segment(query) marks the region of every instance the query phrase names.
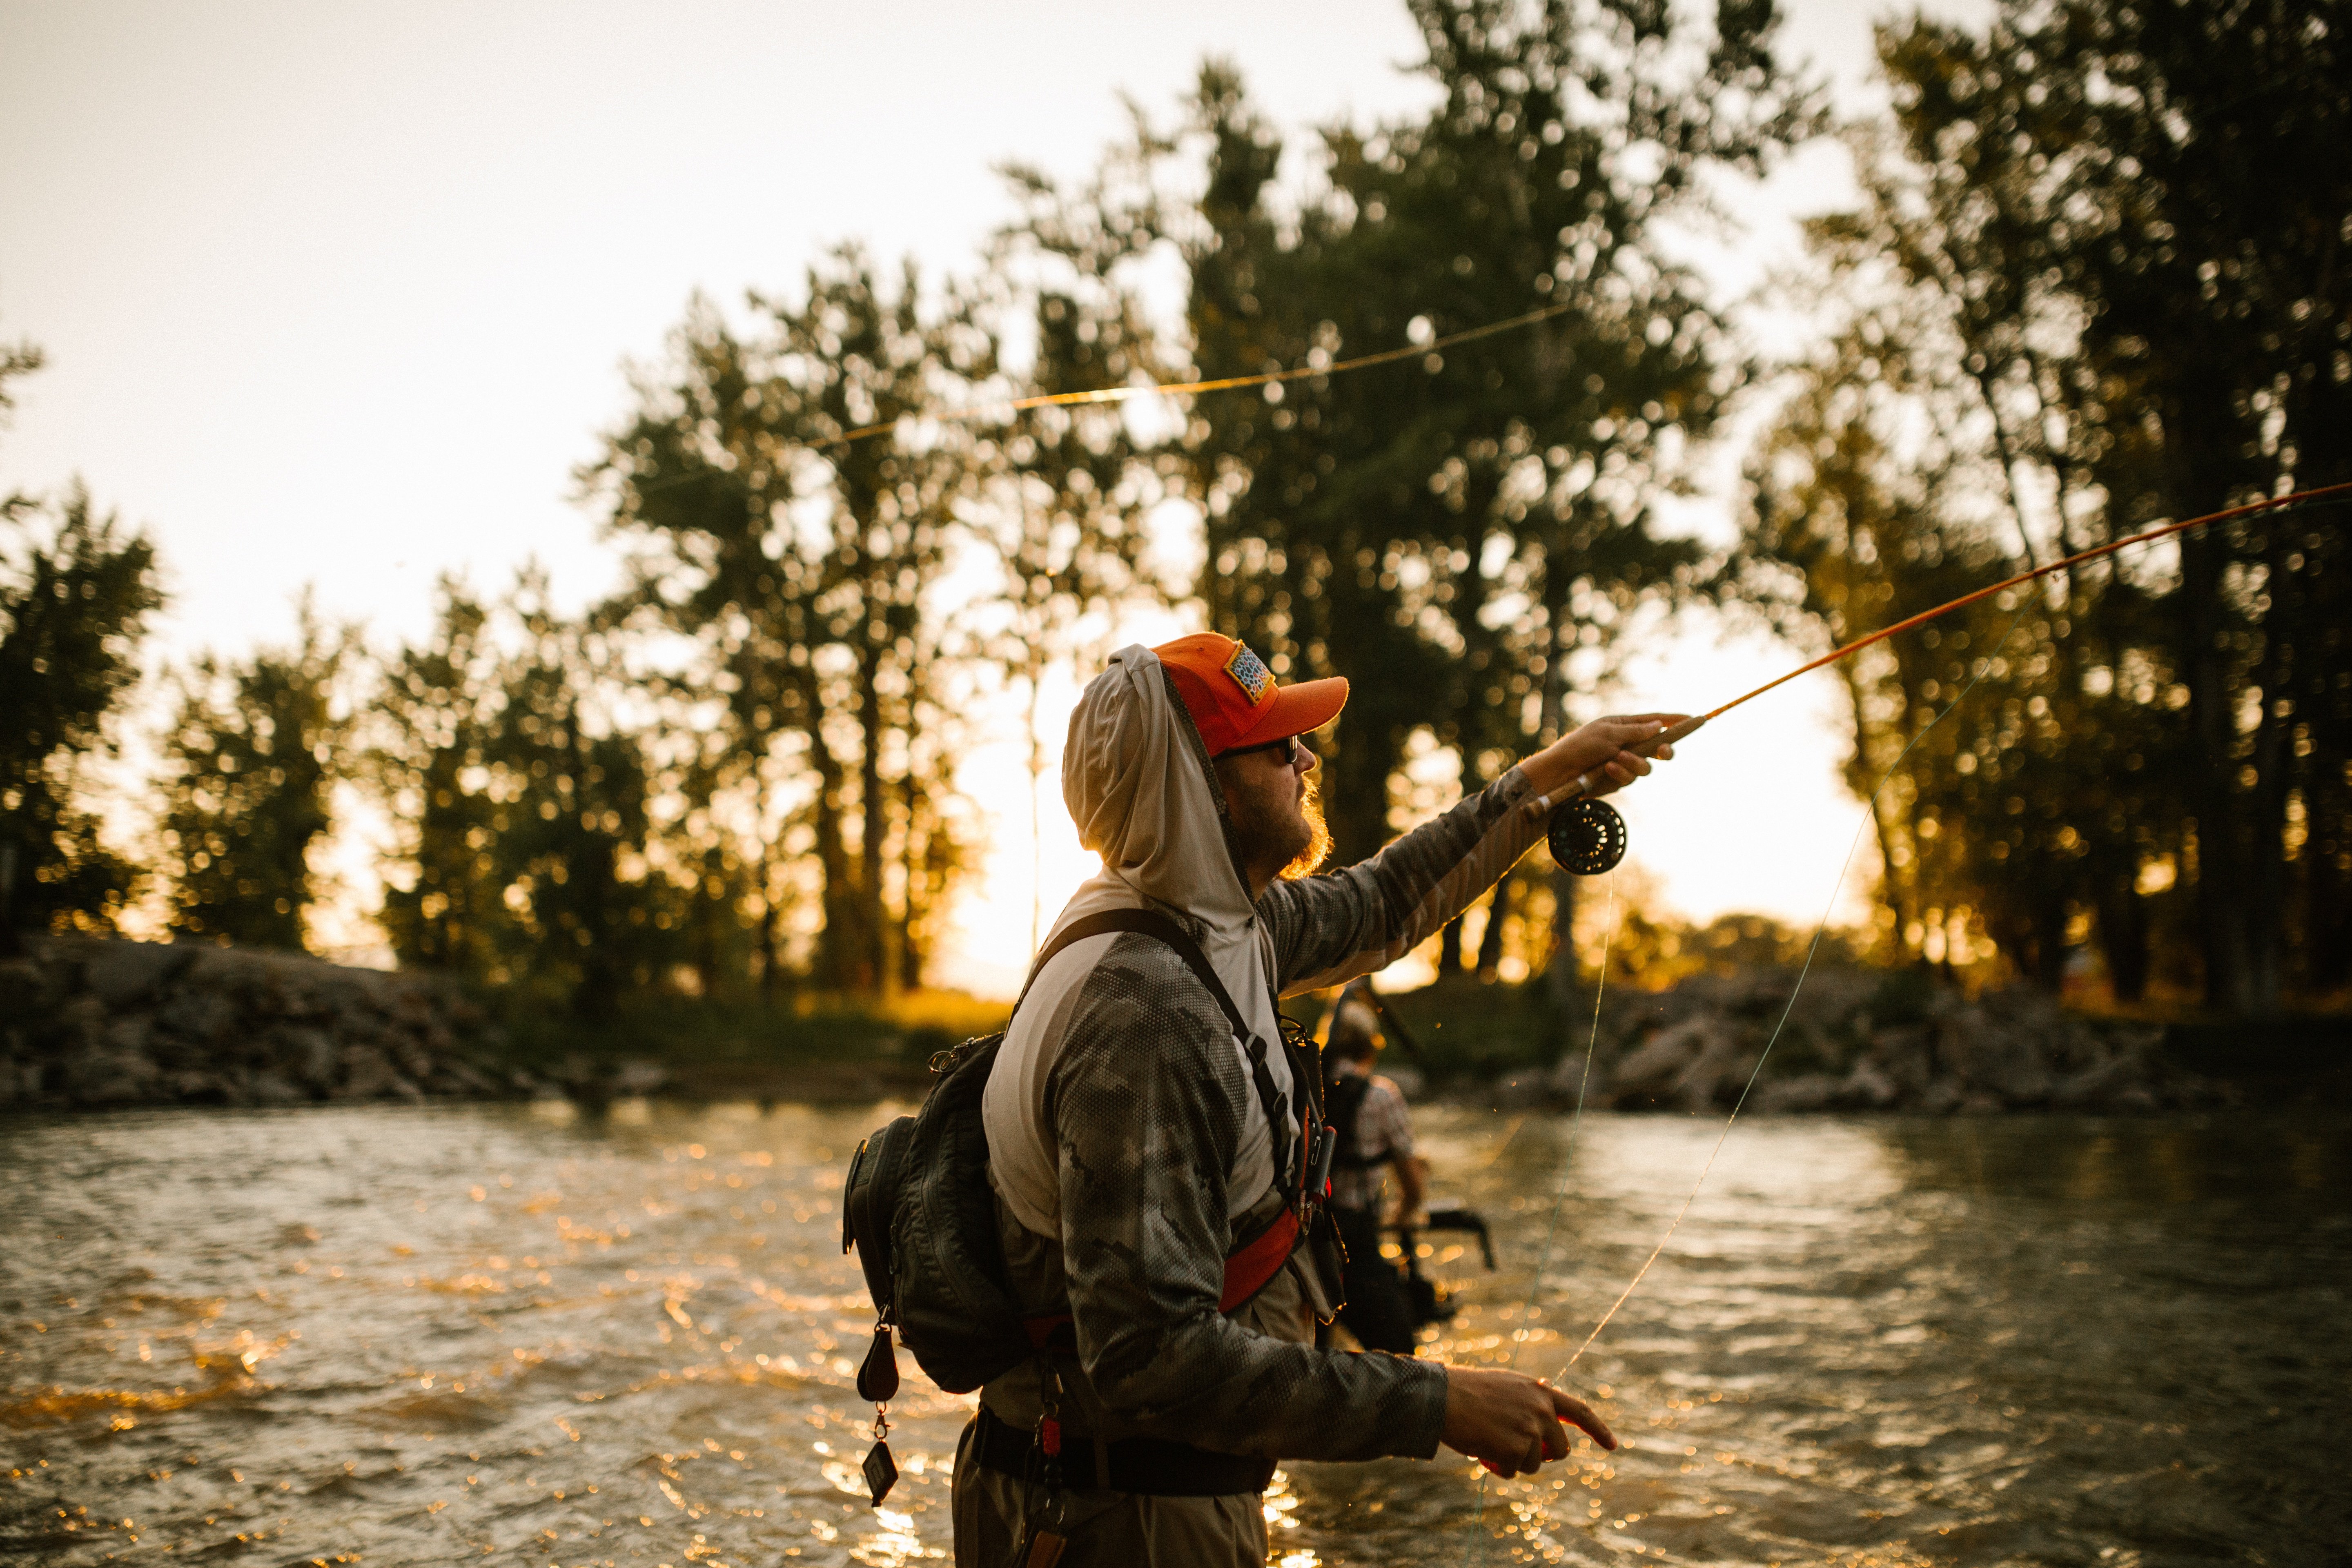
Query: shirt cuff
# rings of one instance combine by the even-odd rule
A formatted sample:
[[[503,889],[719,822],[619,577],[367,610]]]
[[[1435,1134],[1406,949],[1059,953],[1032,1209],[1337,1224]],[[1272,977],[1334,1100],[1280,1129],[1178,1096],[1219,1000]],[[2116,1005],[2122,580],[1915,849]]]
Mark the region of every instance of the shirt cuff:
[[[1414,1360],[1412,1363],[1416,1374],[1402,1403],[1403,1418],[1389,1451],[1399,1457],[1422,1459],[1434,1458],[1442,1440],[1448,1386],[1446,1369],[1437,1363]]]

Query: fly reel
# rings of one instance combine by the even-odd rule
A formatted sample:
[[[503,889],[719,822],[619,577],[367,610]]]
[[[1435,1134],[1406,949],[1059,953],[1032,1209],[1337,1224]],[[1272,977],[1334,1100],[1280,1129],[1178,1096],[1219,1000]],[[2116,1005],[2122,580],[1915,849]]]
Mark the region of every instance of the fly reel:
[[[1579,797],[1558,807],[1549,817],[1547,838],[1555,864],[1578,876],[1595,876],[1613,869],[1622,858],[1629,843],[1629,831],[1621,813],[1603,800]]]

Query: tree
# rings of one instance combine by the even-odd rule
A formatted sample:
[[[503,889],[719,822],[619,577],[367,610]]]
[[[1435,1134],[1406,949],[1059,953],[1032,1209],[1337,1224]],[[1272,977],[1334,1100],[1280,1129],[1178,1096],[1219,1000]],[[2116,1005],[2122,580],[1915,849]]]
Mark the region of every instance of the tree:
[[[657,846],[653,807],[657,790],[646,737],[622,719],[634,692],[610,631],[555,613],[543,572],[526,566],[503,599],[487,604],[449,578],[441,582],[436,629],[423,647],[404,648],[387,662],[373,706],[378,717],[370,773],[396,827],[395,855],[381,916],[401,960],[507,985],[584,1019],[606,1017],[628,993],[657,987],[668,964],[696,956],[687,935],[700,871]]]
[[[944,728],[937,594],[969,468],[968,435],[956,426],[850,443],[837,439],[853,429],[958,404],[994,370],[995,344],[957,294],[927,310],[911,265],[890,291],[854,247],[811,268],[801,303],[753,297],[760,334],[746,342],[705,304],[692,308],[660,374],[640,377],[637,412],[581,478],[635,550],[635,585],[612,612],[693,638],[697,661],[684,682],[710,696],[732,760],[729,784],[761,803],[789,794],[795,805],[781,824],[754,809],[761,928],[774,931],[795,886],[788,841],[803,827],[817,870],[811,977],[821,988],[873,995],[919,983],[928,926],[961,857]]]
[[[100,819],[83,801],[84,765],[111,744],[109,728],[117,703],[139,676],[133,658],[148,616],[162,604],[152,544],[143,532],[126,533],[113,517],[94,515],[87,494],[77,487],[52,509],[16,494],[0,502],[0,612],[6,627],[0,635],[0,944],[13,943],[21,930],[110,928],[136,889],[140,870],[101,842]],[[7,376],[38,363],[37,356],[19,349],[0,364],[0,409]]]
[[[290,648],[260,650],[241,663],[203,655],[182,679],[178,713],[163,746],[171,771],[163,784],[162,840],[173,858],[170,926],[176,932],[226,942],[298,950],[304,946],[306,913],[314,895],[309,855],[311,845],[330,826],[330,792],[341,768],[337,753],[349,724],[334,689],[348,656],[348,636],[322,626],[306,596],[299,610],[298,642]]]
[[[2352,284],[2337,259],[2351,231],[2352,176],[2336,153],[2352,129],[2340,7],[2301,3],[2147,9],[2074,0],[2053,6],[2003,5],[1982,34],[1917,19],[1880,34],[1897,112],[1886,134],[1860,139],[1865,205],[1821,236],[1845,294],[1880,269],[1912,297],[1869,353],[1846,353],[1847,367],[1948,363],[1958,374],[1911,377],[1904,396],[1960,447],[1974,499],[1937,526],[1997,514],[2001,565],[2039,563],[2150,524],[2352,475]],[[2343,894],[2352,855],[2345,736],[2352,554],[2340,531],[2275,514],[2184,537],[2173,559],[2061,574],[2026,616],[2020,686],[1983,693],[1996,713],[2013,702],[2028,721],[1950,759],[1979,758],[1977,773],[1936,782],[1926,752],[1906,784],[1958,837],[2007,851],[1961,872],[2022,971],[2053,980],[2072,927],[2088,922],[2122,997],[2145,984],[2167,911],[2144,892],[2175,878],[2195,899],[2195,950],[2158,967],[2200,973],[2210,1003],[2237,1013],[2274,1007],[2290,979],[2324,991],[2352,973]],[[1871,465],[1911,465],[1915,454],[1883,442]],[[1915,695],[1940,680],[1925,664],[1908,679]],[[1798,401],[1801,426],[1822,407],[1811,393]]]
[[[2094,673],[2078,663],[2088,647],[2074,623],[2146,627],[2146,598],[2131,575],[2103,568],[2065,589],[2032,590],[1980,604],[1840,663],[1856,727],[1848,782],[1872,802],[1882,864],[1880,889],[1890,951],[1942,963],[1981,943],[1999,948],[2024,975],[2054,988],[2062,975],[2074,924],[2111,852],[2140,859],[2178,849],[2179,813],[2163,799],[2160,782],[2179,758],[2172,683],[2158,664],[2099,645]],[[1837,297],[1867,301],[1804,374],[1750,467],[1758,499],[1743,564],[1780,629],[1821,647],[1853,640],[2023,569],[2037,554],[2027,519],[2018,514],[1982,400],[1935,298],[1868,299],[1866,267],[1840,273]],[[2129,999],[2147,980],[2147,929],[2109,911],[2100,927],[2111,977]]]
[[[394,826],[380,920],[401,963],[484,979],[499,967],[513,942],[504,934],[514,915],[506,906],[496,839],[499,803],[489,795],[489,773],[501,707],[503,674],[488,607],[451,576],[437,583],[436,628],[422,646],[403,648],[383,665],[372,704],[375,728],[367,773]]]
[[[482,739],[493,865],[511,921],[504,927],[503,973],[562,999],[582,1018],[607,1016],[627,991],[654,985],[662,958],[676,948],[666,935],[677,922],[674,894],[647,862],[651,773],[641,742],[613,719],[610,680],[620,662],[597,629],[564,621],[548,607],[544,581],[526,572],[509,606],[518,647],[501,663],[497,719]]]
[[[1322,184],[1288,198],[1275,183],[1282,146],[1225,68],[1203,70],[1190,133],[1206,165],[1197,205],[1168,224],[1190,267],[1192,359],[1202,377],[1318,365],[1546,310],[1548,318],[1507,335],[1391,368],[1200,402],[1181,446],[1207,521],[1208,566],[1200,587],[1214,620],[1265,648],[1277,674],[1350,676],[1351,702],[1327,750],[1333,835],[1343,856],[1368,854],[1391,834],[1391,781],[1411,734],[1426,726],[1455,754],[1464,788],[1481,786],[1514,754],[1562,732],[1571,703],[1606,681],[1624,628],[1695,590],[1697,549],[1664,534],[1655,508],[1743,375],[1742,361],[1693,279],[1664,258],[1653,231],[1665,211],[1693,210],[1704,170],[1753,169],[1811,123],[1806,96],[1773,62],[1769,6],[1724,5],[1711,28],[1646,6],[1426,0],[1413,6],[1444,101],[1428,121],[1324,134]],[[1559,953],[1570,954],[1571,884],[1555,880]]]
[[[23,931],[78,927],[110,929],[142,873],[101,842],[100,820],[83,801],[85,760],[110,747],[109,716],[138,675],[131,659],[149,615],[161,605],[152,546],[142,531],[125,535],[113,517],[93,517],[88,495],[78,485],[52,508],[20,491],[0,497],[0,953],[15,951]],[[40,369],[44,355],[29,342],[0,346],[0,425],[15,406],[9,383]]]
[[[1159,587],[1145,579],[1146,516],[1163,488],[1121,405],[1032,409],[1008,432],[980,443],[981,490],[961,514],[964,532],[990,559],[1002,586],[964,611],[976,649],[1024,693],[1033,880],[1031,947],[1039,942],[1042,849],[1039,796],[1048,756],[1037,710],[1045,679],[1055,668],[1077,660],[1108,626],[1105,612],[1133,595]],[[1020,395],[1052,396],[1162,380],[1167,370],[1129,270],[1150,246],[1149,201],[1127,184],[1139,170],[1116,158],[1082,193],[1065,193],[1036,170],[1015,168],[1007,173],[1026,210],[1023,219],[998,237],[990,278],[1011,310],[1024,310],[1035,345]]]

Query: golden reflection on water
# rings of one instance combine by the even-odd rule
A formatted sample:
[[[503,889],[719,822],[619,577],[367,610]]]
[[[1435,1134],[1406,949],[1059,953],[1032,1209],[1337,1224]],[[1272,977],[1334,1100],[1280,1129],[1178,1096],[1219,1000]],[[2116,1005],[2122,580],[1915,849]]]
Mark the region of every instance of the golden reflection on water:
[[[78,1565],[139,1551],[386,1563],[474,1557],[562,1563],[921,1563],[947,1552],[950,1457],[972,1402],[931,1392],[910,1363],[889,1419],[903,1479],[884,1510],[867,1509],[859,1468],[872,1416],[849,1386],[873,1324],[858,1274],[837,1242],[842,1156],[895,1109],[687,1108],[634,1100],[594,1117],[564,1104],[133,1115],[0,1124],[0,1166],[43,1173],[0,1196],[0,1556]],[[2163,1542],[2290,1561],[2313,1531],[2349,1525],[2328,1402],[2352,1375],[2339,1325],[2352,1268],[2348,1136],[2336,1124],[2084,1123],[1743,1122],[1666,1257],[1571,1376],[1628,1442],[1504,1483],[1461,1461],[1285,1465],[1265,1503],[1274,1561],[1299,1567],[1359,1563],[2134,1561]],[[1571,1157],[1564,1122],[1434,1109],[1421,1116],[1444,1194],[1475,1203],[1495,1222],[1502,1271],[1478,1274],[1446,1243],[1423,1266],[1468,1287],[1438,1351],[1451,1360],[1554,1373],[1664,1229],[1718,1128],[1692,1119],[1589,1117]],[[2247,1510],[2249,1495],[2292,1498],[2294,1510]]]

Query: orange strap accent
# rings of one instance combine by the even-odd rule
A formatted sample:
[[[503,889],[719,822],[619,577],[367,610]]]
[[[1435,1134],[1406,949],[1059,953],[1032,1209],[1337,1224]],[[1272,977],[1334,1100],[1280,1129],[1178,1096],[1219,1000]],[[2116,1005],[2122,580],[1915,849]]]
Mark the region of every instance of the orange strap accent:
[[[1227,1258],[1224,1286],[1219,1300],[1219,1311],[1230,1311],[1253,1297],[1273,1279],[1295,1251],[1301,1226],[1295,1209],[1286,1206],[1268,1227],[1246,1246]]]

